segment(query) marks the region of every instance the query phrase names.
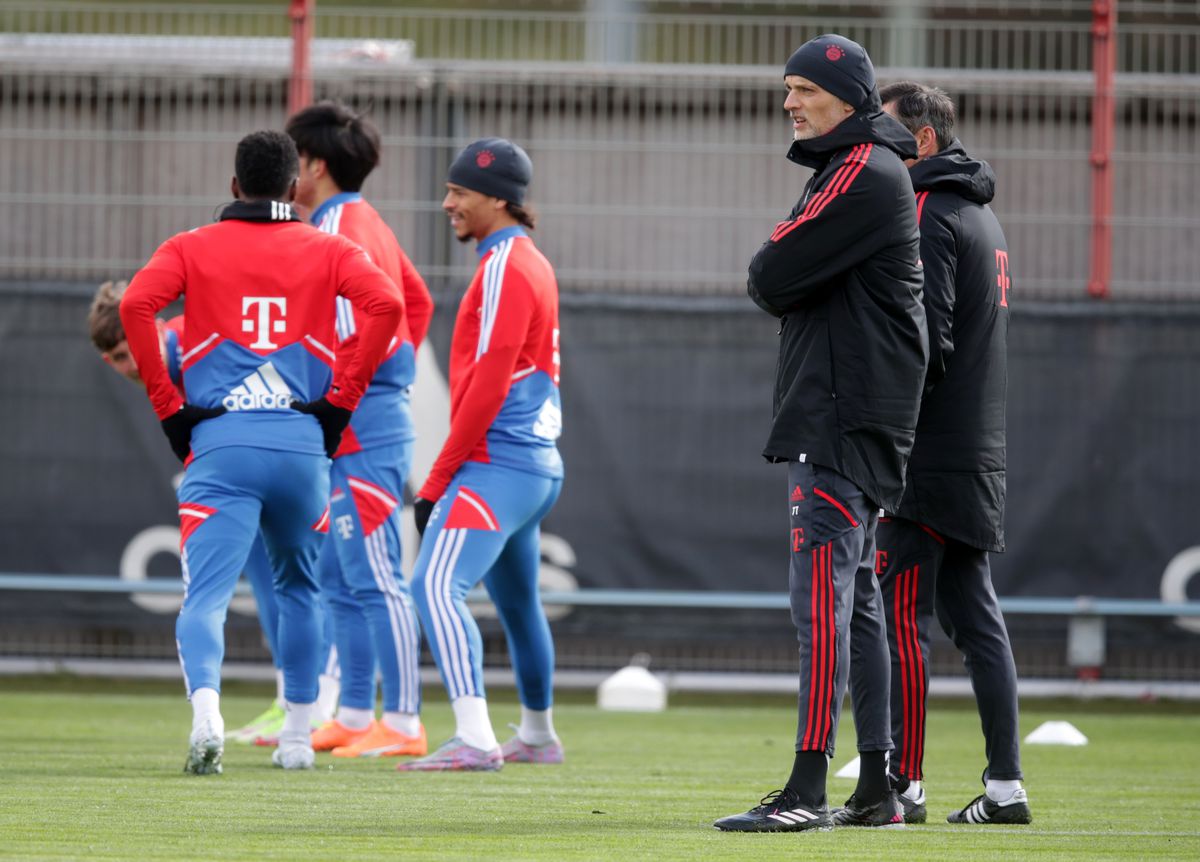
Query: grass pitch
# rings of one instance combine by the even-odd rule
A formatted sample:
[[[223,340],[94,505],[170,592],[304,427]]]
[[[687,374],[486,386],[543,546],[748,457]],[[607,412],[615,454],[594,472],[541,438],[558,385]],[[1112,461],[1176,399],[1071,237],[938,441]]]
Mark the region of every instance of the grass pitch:
[[[101,860],[352,859],[401,856],[414,859],[571,860],[879,859],[1200,859],[1200,711],[1166,704],[1129,705],[1027,702],[1022,713],[1023,734],[1048,718],[1070,720],[1091,739],[1087,748],[1028,746],[1022,752],[1035,823],[1027,827],[955,827],[943,817],[978,794],[983,745],[972,704],[935,702],[928,721],[927,789],[931,823],[898,831],[837,830],[829,834],[720,834],[709,825],[717,817],[745,809],[783,782],[790,767],[794,714],[787,698],[690,699],[656,715],[602,713],[582,697],[562,697],[554,712],[569,758],[565,766],[511,766],[496,774],[396,774],[393,760],[345,761],[320,753],[315,772],[285,772],[270,767],[268,749],[228,745],[223,776],[195,777],[182,775],[191,711],[176,685],[85,680],[0,679],[0,858]],[[222,708],[231,729],[261,710],[270,696],[264,689],[227,689]],[[451,714],[439,692],[431,692],[424,719],[433,745],[451,735]],[[494,693],[492,718],[500,729],[519,712],[510,692]],[[854,756],[852,726],[847,716],[831,773]],[[852,791],[853,781],[830,778],[830,800],[839,803]]]

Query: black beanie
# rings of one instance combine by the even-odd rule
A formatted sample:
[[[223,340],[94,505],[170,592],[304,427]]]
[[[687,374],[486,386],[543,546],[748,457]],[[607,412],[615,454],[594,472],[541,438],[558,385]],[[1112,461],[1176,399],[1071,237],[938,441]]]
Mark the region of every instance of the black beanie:
[[[519,205],[523,204],[526,189],[532,177],[532,163],[525,151],[513,142],[500,138],[485,138],[471,143],[458,154],[450,166],[447,177],[448,181],[466,188]]]
[[[869,107],[879,111],[881,107],[873,65],[864,48],[852,40],[836,34],[825,34],[806,42],[791,55],[785,67],[785,76],[796,75],[806,78],[858,110]]]

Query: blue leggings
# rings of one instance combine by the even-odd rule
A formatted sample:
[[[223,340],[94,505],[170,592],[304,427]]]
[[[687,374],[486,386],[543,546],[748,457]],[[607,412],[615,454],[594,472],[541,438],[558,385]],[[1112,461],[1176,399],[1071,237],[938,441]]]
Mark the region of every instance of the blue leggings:
[[[245,565],[260,529],[270,564],[279,619],[276,631],[278,660],[285,677],[285,699],[305,704],[316,700],[321,637],[317,607],[316,560],[324,535],[317,530],[329,522],[324,516],[329,485],[328,460],[321,456],[237,446],[211,450],[190,464],[178,492],[182,544],[181,551],[185,596],[176,625],[177,643],[189,695],[198,688],[220,689],[220,669],[224,653],[224,622],[236,582]]]
[[[494,603],[505,631],[522,705],[539,711],[551,707],[554,652],[549,626],[538,594],[540,522],[556,502],[562,481],[492,464],[469,462],[462,467],[433,510],[422,543],[413,578],[412,592],[426,635],[451,701],[463,696],[484,696],[482,642],[479,630],[466,605],[465,595],[482,580]]]
[[[274,590],[274,576],[261,532],[255,539],[242,573],[251,585],[256,605],[257,613],[266,643],[276,669],[282,668],[279,652],[277,635],[279,616]],[[333,650],[334,640],[331,617],[323,603],[317,605],[322,621],[322,643],[321,648],[323,672],[334,676],[338,672],[336,654]]]
[[[330,534],[322,550],[319,565],[321,591],[331,613],[341,673],[341,704],[354,708],[373,709],[375,704],[375,670],[379,669],[384,711],[420,712],[419,650],[420,632],[416,612],[401,571],[400,515],[402,495],[411,458],[411,442],[371,448],[334,459],[331,476]]]

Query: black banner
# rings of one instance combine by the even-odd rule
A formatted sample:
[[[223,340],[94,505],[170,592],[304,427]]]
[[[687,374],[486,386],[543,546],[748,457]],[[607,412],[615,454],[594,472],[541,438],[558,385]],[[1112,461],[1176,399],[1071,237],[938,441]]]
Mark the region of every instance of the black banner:
[[[593,298],[564,296],[562,314],[564,435],[560,443],[568,471],[563,496],[545,524],[547,565],[582,587],[782,591],[786,588],[787,540],[783,466],[767,464],[759,454],[768,431],[777,324],[745,302],[681,298]],[[1008,553],[993,557],[997,592],[1009,596],[1077,596],[1157,598],[1174,559],[1173,587],[1186,595],[1200,534],[1194,503],[1200,496],[1200,308],[1081,303],[1014,307],[1010,334]],[[0,476],[0,572],[113,575],[137,562],[145,576],[177,576],[177,565],[164,550],[176,521],[172,479],[179,471],[142,391],[103,366],[88,340],[84,324],[91,288],[9,287],[0,293]],[[127,597],[1,595],[7,621],[37,609],[110,623],[140,619]],[[455,297],[440,303],[430,338],[443,369]]]

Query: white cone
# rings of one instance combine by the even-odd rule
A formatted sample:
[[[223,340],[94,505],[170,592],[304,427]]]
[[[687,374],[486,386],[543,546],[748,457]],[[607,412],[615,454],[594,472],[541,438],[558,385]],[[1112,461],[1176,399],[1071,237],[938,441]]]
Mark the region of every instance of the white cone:
[[[1080,746],[1088,745],[1088,738],[1068,721],[1046,721],[1026,736],[1024,742],[1028,744],[1038,744]]]
[[[835,777],[847,779],[858,779],[860,772],[861,757],[856,757],[846,764],[835,773]]]
[[[665,710],[667,703],[666,685],[641,665],[631,664],[618,671],[603,681],[598,688],[598,705],[601,709],[615,711],[628,711],[657,712]]]

